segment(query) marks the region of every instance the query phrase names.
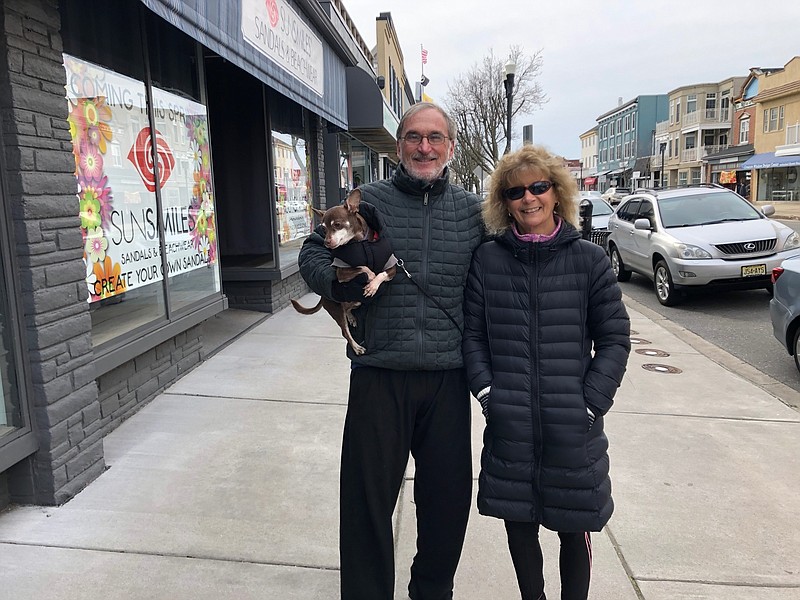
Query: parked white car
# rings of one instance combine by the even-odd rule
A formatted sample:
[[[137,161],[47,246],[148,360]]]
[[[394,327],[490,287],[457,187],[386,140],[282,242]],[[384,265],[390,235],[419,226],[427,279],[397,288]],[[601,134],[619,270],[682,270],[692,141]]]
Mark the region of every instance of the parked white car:
[[[771,272],[787,258],[800,253],[800,235],[787,226],[766,217],[775,213],[772,205],[765,205],[759,210],[735,192],[715,184],[703,184],[676,188],[664,188],[656,190],[639,190],[626,198],[609,219],[608,253],[618,281],[627,281],[634,271],[653,280],[655,292],[660,303],[669,306],[678,303],[686,290],[703,286],[725,289],[752,289],[762,287],[772,292]]]

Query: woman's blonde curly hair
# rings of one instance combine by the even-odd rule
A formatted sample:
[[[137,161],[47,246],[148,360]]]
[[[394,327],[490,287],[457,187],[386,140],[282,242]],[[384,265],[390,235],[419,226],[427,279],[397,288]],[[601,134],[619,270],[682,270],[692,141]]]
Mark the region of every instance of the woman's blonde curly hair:
[[[522,184],[524,178],[534,173],[543,180],[550,180],[553,184],[553,188],[558,204],[553,211],[578,229],[578,189],[574,178],[570,175],[563,158],[553,155],[541,146],[525,145],[519,150],[503,156],[499,161],[492,175],[489,193],[482,206],[483,218],[488,232],[492,235],[500,235],[506,232],[514,222],[508,211],[507,202],[503,195],[503,190]]]

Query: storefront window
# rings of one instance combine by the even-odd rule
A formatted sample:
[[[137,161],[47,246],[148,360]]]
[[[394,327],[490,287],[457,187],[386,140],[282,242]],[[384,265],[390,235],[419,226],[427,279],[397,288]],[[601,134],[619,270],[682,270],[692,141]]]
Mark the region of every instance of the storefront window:
[[[273,130],[272,134],[275,171],[276,205],[281,262],[283,266],[295,259],[303,240],[311,233],[312,220],[311,203],[312,199],[311,184],[308,168],[309,160],[306,141],[302,137]]]
[[[206,109],[203,105],[159,89],[153,88],[156,130],[162,133],[172,152],[172,160],[158,160],[161,171],[161,201],[164,227],[171,311],[176,311],[220,290],[217,247],[217,235],[208,128]]]
[[[145,83],[65,53],[70,131],[73,145],[86,270],[86,282],[92,320],[92,338],[95,346],[118,339],[120,335],[151,325],[221,292],[207,110],[199,101],[199,86],[193,61],[194,43],[179,37],[172,43],[165,42],[168,36],[155,24],[151,25],[153,43],[168,55],[166,59],[154,59],[154,79],[171,90],[152,87],[153,107],[148,107]],[[165,264],[169,283],[165,297]],[[155,137],[150,126],[151,112],[155,128]]]
[[[4,285],[0,298],[0,445],[4,437],[23,426],[20,405],[21,395],[18,388],[13,347],[13,339],[11,331],[11,323],[8,303],[9,299]],[[6,281],[6,274],[0,260],[0,281]]]
[[[314,169],[308,139],[305,111],[299,105],[271,93],[269,97],[272,126],[271,136],[272,144],[272,161],[274,172],[275,204],[280,267],[296,265],[300,248],[305,238],[312,232],[313,180]]]
[[[758,200],[767,201],[795,201],[800,200],[800,182],[798,176],[798,171],[800,167],[784,167],[782,168],[762,169],[758,170],[759,185],[758,186]]]
[[[378,154],[368,147],[357,141],[353,140],[350,145],[351,149],[351,155],[353,179],[353,187],[357,187],[362,183],[368,183],[378,180]]]
[[[121,334],[165,317],[165,305],[161,281],[161,260],[155,188],[155,171],[151,151],[153,142],[149,125],[144,83],[66,54],[64,59],[67,81],[68,120],[75,159],[80,226],[84,242],[84,259],[86,266],[86,283],[91,310],[94,345],[98,345],[115,338]],[[175,162],[163,137],[156,135],[159,160],[167,167]]]

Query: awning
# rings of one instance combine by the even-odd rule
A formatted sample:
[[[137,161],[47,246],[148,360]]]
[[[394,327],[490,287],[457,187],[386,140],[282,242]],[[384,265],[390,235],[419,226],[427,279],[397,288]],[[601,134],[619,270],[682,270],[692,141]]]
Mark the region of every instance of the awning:
[[[597,177],[592,176],[594,177],[588,177],[584,178],[584,184],[587,185],[593,185],[597,183]]]
[[[742,145],[725,148],[715,153],[703,157],[702,161],[711,164],[733,163],[745,159],[753,154],[754,148],[752,144],[745,144],[747,145]]]
[[[295,0],[291,14],[282,7],[280,15],[298,19],[292,25],[293,36],[307,27],[313,36],[322,38],[322,93],[318,92],[271,58],[260,52],[244,39],[242,27],[243,2],[211,2],[163,0],[139,0],[150,10],[223,58],[236,65],[280,93],[343,129],[347,127],[345,102],[342,94],[336,92],[345,85],[345,67],[357,63],[357,58],[350,46],[350,40],[344,38],[319,3],[313,0]],[[292,47],[282,48],[290,65],[305,64],[304,57],[296,57]],[[247,0],[248,6],[264,6],[253,0]]]
[[[637,172],[639,173],[639,178],[645,178],[649,176],[650,172],[650,156],[646,157],[641,157],[637,158],[634,164],[633,169],[634,173]]]
[[[386,103],[383,96],[374,79],[368,72],[358,67],[347,67],[346,72],[346,79],[348,114],[348,133],[379,153],[387,153],[396,159],[396,131],[399,125],[399,121]]]
[[[775,152],[764,153],[756,154],[743,163],[742,167],[748,169],[761,169],[800,166],[800,155],[784,156],[775,156]]]

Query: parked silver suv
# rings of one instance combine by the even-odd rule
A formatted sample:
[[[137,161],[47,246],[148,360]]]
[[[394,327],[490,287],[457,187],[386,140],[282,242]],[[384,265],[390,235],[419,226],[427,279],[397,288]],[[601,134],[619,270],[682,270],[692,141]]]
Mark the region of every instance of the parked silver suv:
[[[655,190],[638,190],[626,198],[609,220],[608,252],[618,281],[628,281],[633,271],[653,280],[655,292],[660,303],[669,306],[679,303],[686,289],[702,286],[743,289],[764,288],[771,291],[770,273],[787,257],[800,253],[800,236],[790,228],[767,217],[775,213],[771,205],[763,206],[760,211],[736,193],[716,184],[703,184],[674,188],[666,188]]]

